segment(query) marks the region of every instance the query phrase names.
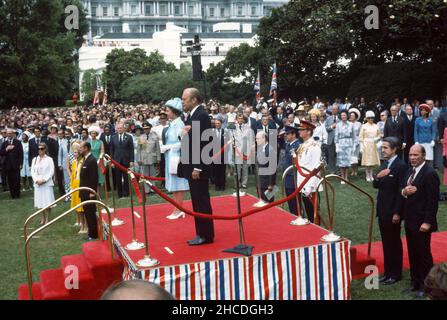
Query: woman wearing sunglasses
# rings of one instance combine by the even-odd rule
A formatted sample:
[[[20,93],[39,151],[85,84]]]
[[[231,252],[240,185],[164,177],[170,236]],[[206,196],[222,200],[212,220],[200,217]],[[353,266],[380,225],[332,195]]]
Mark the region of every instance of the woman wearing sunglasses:
[[[32,160],[31,172],[34,183],[34,206],[38,209],[45,208],[55,200],[54,195],[53,189],[54,183],[53,184],[54,168],[54,163],[51,157],[47,156],[47,147],[45,143],[39,143],[38,148],[38,156]],[[42,214],[41,225],[48,223],[50,209],[46,209]]]

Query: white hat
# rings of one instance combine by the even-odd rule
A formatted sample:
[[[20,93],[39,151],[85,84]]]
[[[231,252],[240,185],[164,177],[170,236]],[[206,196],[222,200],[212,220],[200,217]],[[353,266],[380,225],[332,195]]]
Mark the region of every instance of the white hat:
[[[88,133],[95,132],[98,134],[100,133],[100,128],[97,126],[90,126],[88,129]]]
[[[365,118],[375,118],[375,113],[372,111],[370,110],[366,112]]]

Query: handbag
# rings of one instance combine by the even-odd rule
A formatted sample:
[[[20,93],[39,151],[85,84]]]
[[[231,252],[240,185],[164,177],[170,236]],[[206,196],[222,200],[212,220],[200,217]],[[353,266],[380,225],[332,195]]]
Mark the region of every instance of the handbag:
[[[178,172],[178,168],[180,161],[180,157],[177,155],[172,155],[170,158],[169,167],[169,171],[167,171],[171,174],[175,174],[176,176]]]

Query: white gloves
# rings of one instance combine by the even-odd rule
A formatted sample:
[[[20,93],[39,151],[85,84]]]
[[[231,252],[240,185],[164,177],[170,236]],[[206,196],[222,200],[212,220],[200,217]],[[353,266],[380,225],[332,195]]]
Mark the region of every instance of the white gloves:
[[[165,152],[171,149],[171,145],[161,145],[160,148],[160,152],[164,153]]]
[[[341,150],[341,148],[339,144],[336,144],[336,153],[339,153]]]
[[[434,147],[435,146],[435,142],[432,140],[430,144],[431,147]]]
[[[364,154],[363,153],[364,151],[364,147],[363,143],[360,143],[360,153]]]

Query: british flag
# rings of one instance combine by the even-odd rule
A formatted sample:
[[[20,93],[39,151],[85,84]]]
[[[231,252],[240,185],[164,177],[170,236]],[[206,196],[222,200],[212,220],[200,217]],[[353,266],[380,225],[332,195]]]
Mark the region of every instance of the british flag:
[[[96,78],[96,87],[93,101],[93,105],[99,104],[99,96],[100,90],[98,78]]]
[[[270,91],[269,95],[274,97],[273,98],[276,105],[277,88],[278,90],[277,81],[277,76],[276,65],[276,61],[273,65],[273,71],[271,84]]]
[[[261,90],[260,79],[260,72],[258,69],[258,73],[256,81],[254,86],[254,90],[256,93],[256,101],[259,102],[261,97],[260,90]]]

